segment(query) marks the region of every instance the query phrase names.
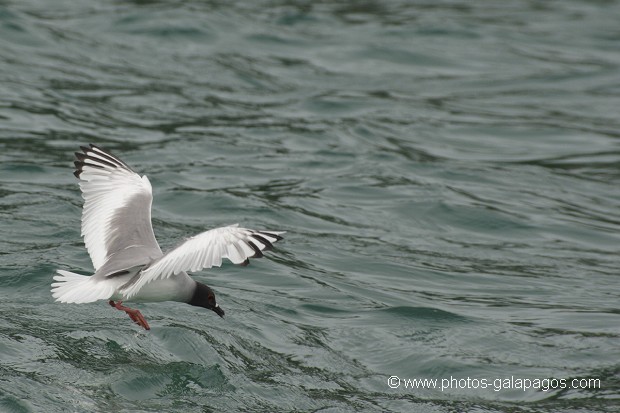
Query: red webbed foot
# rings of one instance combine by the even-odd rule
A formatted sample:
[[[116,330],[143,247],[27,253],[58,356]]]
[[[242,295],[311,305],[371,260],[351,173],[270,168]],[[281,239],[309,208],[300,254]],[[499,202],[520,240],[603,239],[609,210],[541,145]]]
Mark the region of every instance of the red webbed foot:
[[[146,330],[150,330],[150,326],[144,317],[139,310],[130,308],[122,305],[122,301],[115,302],[110,299],[109,305],[119,310],[126,312],[131,319],[133,321],[142,327]]]

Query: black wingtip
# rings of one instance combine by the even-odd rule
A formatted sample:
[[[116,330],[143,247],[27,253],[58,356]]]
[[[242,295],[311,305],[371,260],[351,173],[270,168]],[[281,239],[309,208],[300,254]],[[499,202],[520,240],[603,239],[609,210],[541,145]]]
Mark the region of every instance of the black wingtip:
[[[258,246],[251,241],[249,240],[246,242],[254,252],[254,255],[250,258],[261,258],[264,256],[262,252]]]
[[[133,171],[129,166],[117,157],[106,150],[94,144],[90,143],[89,146],[80,146],[81,152],[75,152],[76,161],[74,162],[76,169],[73,174],[79,178],[85,166],[101,169],[112,168],[124,168],[130,171]],[[86,162],[87,160],[91,160],[91,162]]]
[[[271,250],[273,249],[273,245],[270,241],[265,238],[258,233],[254,233],[250,236],[253,238],[254,238],[261,243],[265,245],[265,250]]]
[[[76,178],[80,179],[80,176],[83,171],[84,164],[83,160],[87,158],[86,152],[90,149],[84,146],[80,146],[80,149],[84,152],[74,152],[74,154],[77,160],[73,162],[76,169],[73,173]]]
[[[258,233],[264,236],[272,237],[276,239],[277,240],[273,242],[275,242],[279,241],[283,239],[283,237],[279,235],[273,233],[265,232],[258,231]]]

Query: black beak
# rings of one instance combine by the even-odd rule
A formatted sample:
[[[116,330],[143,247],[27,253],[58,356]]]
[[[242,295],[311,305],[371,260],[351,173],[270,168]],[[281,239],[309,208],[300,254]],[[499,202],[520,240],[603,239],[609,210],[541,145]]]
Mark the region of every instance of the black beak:
[[[225,312],[220,306],[216,304],[211,310],[213,311],[222,318],[224,318]]]

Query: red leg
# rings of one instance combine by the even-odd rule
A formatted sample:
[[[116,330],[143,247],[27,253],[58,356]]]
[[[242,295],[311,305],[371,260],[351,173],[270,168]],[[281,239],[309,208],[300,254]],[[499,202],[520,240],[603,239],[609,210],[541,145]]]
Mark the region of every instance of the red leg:
[[[139,310],[133,309],[122,305],[122,301],[115,302],[110,299],[109,305],[121,311],[125,311],[132,320],[133,321],[142,327],[146,330],[150,330],[150,327],[146,320]]]

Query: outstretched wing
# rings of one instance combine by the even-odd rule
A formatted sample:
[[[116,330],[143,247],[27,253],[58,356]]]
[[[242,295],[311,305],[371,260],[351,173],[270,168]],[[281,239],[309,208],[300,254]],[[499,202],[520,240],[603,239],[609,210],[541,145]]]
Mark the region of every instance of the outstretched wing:
[[[263,256],[262,251],[271,248],[273,243],[283,238],[279,235],[285,232],[267,231],[258,231],[242,228],[237,225],[222,227],[207,231],[190,238],[151,264],[124,286],[120,288],[127,299],[136,294],[143,286],[152,281],[167,278],[185,271],[197,271],[204,268],[210,268],[214,266],[220,266],[223,258],[227,258],[235,264],[247,265],[250,258],[259,258]]]
[[[80,186],[85,202],[83,208],[81,231],[87,249],[91,257],[95,270],[99,269],[114,253],[131,248],[135,248],[135,264],[150,262],[149,253],[160,257],[161,251],[153,233],[151,221],[152,188],[146,176],[141,177],[122,161],[108,152],[90,143],[90,147],[81,147],[82,152],[76,152],[75,170],[74,175],[80,179]]]

